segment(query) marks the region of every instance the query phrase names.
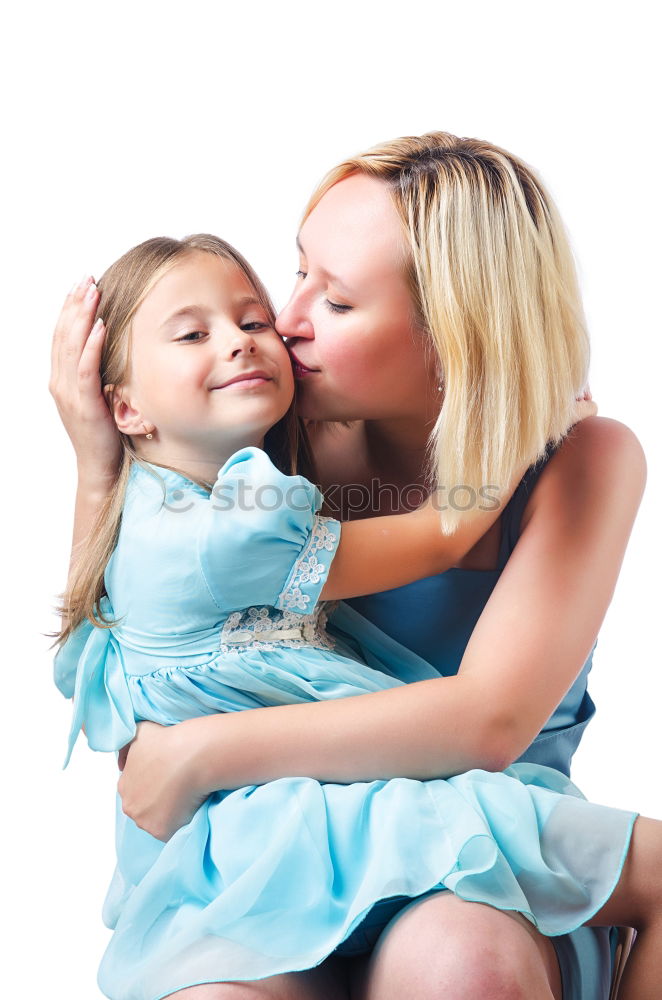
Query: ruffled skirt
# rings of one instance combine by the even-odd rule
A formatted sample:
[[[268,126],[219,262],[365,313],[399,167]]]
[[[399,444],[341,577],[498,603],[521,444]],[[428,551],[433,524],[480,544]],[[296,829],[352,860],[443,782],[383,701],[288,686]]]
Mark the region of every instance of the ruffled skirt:
[[[516,764],[501,774],[474,770],[453,778],[422,781],[400,778],[344,785],[292,777],[212,795],[166,845],[142,831],[118,809],[118,865],[104,905],[104,922],[115,930],[99,969],[98,985],[110,1000],[156,1000],[196,983],[259,979],[282,972],[311,968],[323,961],[357,926],[375,903],[395,895],[417,896],[434,888],[446,888],[464,899],[522,913],[545,935],[567,934],[592,917],[613,892],[624,862],[636,814],[588,803],[571,782],[555,770],[532,764]]]

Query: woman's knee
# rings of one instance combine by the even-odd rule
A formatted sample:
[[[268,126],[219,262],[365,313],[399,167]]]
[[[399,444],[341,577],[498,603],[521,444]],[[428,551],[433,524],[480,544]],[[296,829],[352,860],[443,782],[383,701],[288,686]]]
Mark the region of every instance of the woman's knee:
[[[635,821],[627,857],[616,889],[604,907],[596,915],[592,923],[597,925],[606,924],[630,925],[641,931],[660,921],[660,900],[662,896],[662,821],[640,816]]]
[[[389,923],[380,936],[363,979],[360,1000],[389,1000],[396,997],[414,995],[421,1000],[439,1000],[450,997],[456,1000],[548,1000],[560,995],[557,964],[551,944],[547,941],[537,942],[534,929],[529,930],[518,918],[480,904],[465,903],[447,892],[410,904]]]

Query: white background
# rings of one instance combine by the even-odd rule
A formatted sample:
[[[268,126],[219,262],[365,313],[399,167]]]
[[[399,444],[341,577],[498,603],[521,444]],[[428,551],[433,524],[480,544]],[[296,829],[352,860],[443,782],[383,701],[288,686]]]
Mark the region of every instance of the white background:
[[[597,651],[590,686],[599,710],[575,759],[574,780],[595,800],[662,817],[658,738],[660,707],[660,529],[657,511],[662,475],[659,405],[659,129],[652,3],[518,2],[313,2],[60,3],[17,6],[6,18],[0,60],[4,101],[2,318],[5,481],[2,491],[5,580],[3,636],[5,644],[3,909],[11,920],[15,943],[5,951],[2,987],[14,996],[95,1000],[95,971],[108,935],[99,912],[113,863],[114,760],[88,751],[82,740],[66,773],[60,770],[71,711],[51,683],[51,654],[43,634],[57,627],[51,609],[66,580],[76,465],[47,388],[52,328],[65,292],[86,271],[98,274],[125,249],[148,236],[210,230],[237,244],[261,273],[279,306],[285,302],[296,266],[294,238],[303,203],[323,172],[342,158],[387,138],[436,129],[485,138],[510,149],[538,168],[558,202],[576,249],[593,343],[591,386],[602,413],[632,426],[649,457],[649,483]]]

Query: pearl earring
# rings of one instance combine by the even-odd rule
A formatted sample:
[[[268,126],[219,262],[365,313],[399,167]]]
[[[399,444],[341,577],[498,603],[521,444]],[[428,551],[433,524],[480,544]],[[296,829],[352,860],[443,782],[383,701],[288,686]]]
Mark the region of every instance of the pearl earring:
[[[150,432],[146,434],[146,438],[147,440],[151,440],[153,438],[153,434]]]

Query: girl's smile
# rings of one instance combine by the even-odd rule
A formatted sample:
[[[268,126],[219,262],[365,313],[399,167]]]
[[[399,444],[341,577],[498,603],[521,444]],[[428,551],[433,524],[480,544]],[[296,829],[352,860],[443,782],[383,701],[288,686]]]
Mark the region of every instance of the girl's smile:
[[[272,377],[261,371],[252,371],[235,376],[227,382],[219,386],[214,386],[212,390],[223,389],[233,386],[239,388],[252,388],[264,385],[274,381]]]

